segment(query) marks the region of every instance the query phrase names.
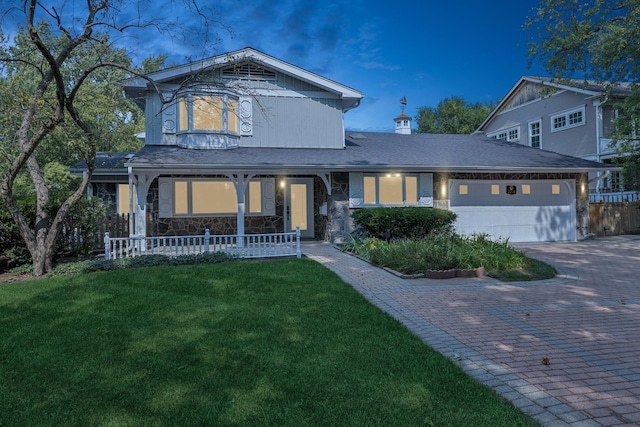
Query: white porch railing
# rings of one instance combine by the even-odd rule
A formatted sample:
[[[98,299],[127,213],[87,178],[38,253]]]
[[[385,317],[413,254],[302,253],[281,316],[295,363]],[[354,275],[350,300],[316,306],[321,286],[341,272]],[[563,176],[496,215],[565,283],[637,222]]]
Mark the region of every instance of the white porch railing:
[[[636,191],[626,191],[628,192],[602,193],[593,193],[589,195],[590,199],[590,203],[598,203],[600,202],[611,203],[634,202],[640,200],[640,193]]]
[[[135,236],[123,238],[110,238],[108,232],[105,233],[104,241],[105,249],[105,259],[114,259],[156,254],[169,256],[192,255],[208,252],[222,252],[242,258],[258,258],[292,256],[301,257],[300,240],[300,231],[298,227],[295,232],[266,234],[230,235],[211,235],[208,228],[204,235],[188,236],[176,236],[154,237]]]

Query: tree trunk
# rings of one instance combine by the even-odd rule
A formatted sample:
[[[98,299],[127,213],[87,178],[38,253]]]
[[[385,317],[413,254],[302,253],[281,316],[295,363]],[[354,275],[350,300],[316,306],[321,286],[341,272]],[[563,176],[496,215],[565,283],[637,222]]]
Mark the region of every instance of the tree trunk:
[[[33,259],[33,274],[36,276],[41,276],[52,270],[52,255],[42,246],[38,246],[34,253],[31,254]]]

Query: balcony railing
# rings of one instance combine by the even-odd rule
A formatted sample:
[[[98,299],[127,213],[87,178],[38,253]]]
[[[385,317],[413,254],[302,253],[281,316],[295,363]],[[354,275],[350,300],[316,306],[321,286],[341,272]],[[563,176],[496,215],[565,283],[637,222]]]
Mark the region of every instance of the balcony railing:
[[[636,191],[629,191],[625,192],[598,193],[593,193],[589,195],[590,203],[613,203],[634,202],[640,200],[640,194]]]
[[[211,235],[207,228],[204,235],[151,237],[139,236],[120,238],[110,238],[108,231],[104,237],[105,259],[113,259],[156,254],[170,256],[193,255],[209,252],[222,252],[242,258],[259,258],[295,256],[301,258],[300,239],[300,230],[286,233],[234,235]]]

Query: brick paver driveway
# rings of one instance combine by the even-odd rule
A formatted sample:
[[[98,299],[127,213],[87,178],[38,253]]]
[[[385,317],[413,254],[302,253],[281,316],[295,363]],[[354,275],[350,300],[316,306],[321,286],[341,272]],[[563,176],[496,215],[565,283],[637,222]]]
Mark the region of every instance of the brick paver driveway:
[[[560,276],[553,280],[531,283],[503,283],[490,279],[410,280],[402,279],[345,254],[326,244],[304,244],[303,252],[334,270],[372,302],[398,319],[433,348],[450,357],[471,375],[493,388],[543,425],[554,426],[640,425],[640,236],[625,236],[579,242],[517,245],[532,256],[550,262],[558,268]]]

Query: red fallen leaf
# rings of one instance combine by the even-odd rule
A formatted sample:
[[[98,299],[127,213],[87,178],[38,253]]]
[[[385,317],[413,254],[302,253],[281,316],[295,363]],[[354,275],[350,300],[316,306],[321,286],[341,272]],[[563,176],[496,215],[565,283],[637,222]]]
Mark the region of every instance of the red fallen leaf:
[[[542,359],[542,363],[545,365],[549,365],[550,363],[550,359],[545,357],[545,358]]]

